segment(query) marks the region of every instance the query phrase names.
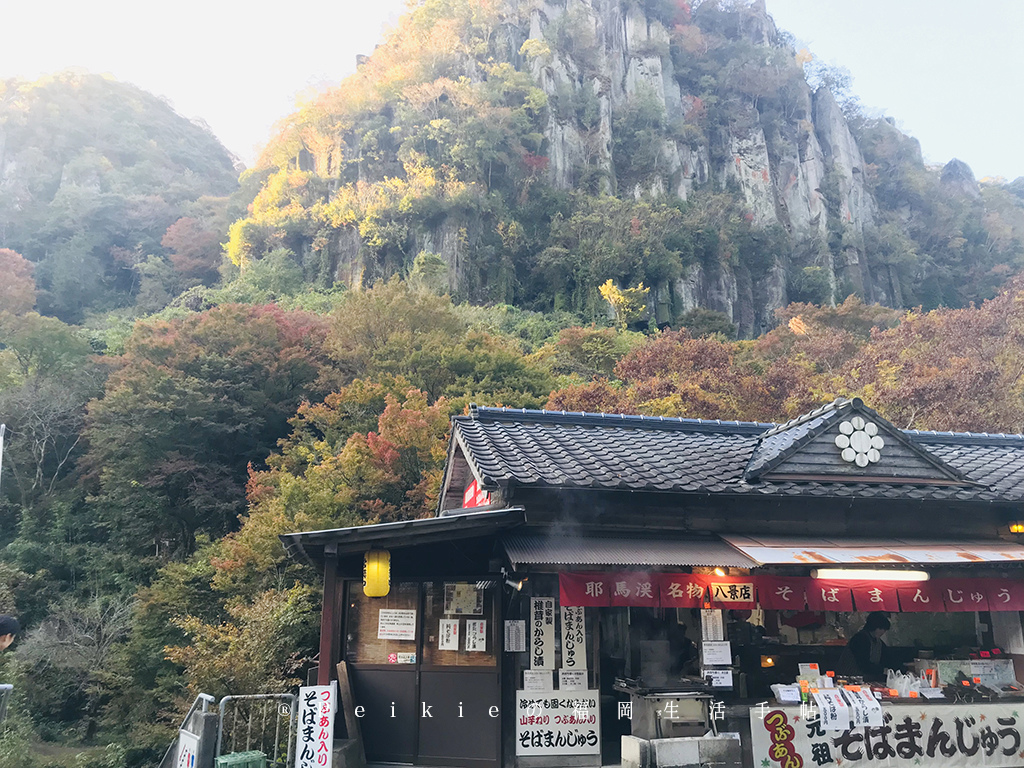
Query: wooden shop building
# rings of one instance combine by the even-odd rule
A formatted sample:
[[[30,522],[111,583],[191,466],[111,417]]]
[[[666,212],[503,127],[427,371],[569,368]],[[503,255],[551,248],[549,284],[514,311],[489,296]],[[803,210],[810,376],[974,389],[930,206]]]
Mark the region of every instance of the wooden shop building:
[[[327,684],[345,661],[367,762],[490,768],[623,765],[683,765],[714,762],[686,738],[739,732],[743,764],[769,768],[809,765],[1024,765],[1024,722],[1011,715],[1014,681],[1024,678],[1024,543],[1024,436],[901,430],[855,399],[836,401],[785,424],[478,408],[454,419],[440,502],[435,518],[281,536],[290,556],[315,564],[325,575],[318,683]],[[816,732],[775,695],[811,669],[842,672],[844,646],[871,612],[882,610],[890,619],[885,662],[913,670],[932,658],[950,680],[966,670],[965,695],[887,701],[883,726]]]

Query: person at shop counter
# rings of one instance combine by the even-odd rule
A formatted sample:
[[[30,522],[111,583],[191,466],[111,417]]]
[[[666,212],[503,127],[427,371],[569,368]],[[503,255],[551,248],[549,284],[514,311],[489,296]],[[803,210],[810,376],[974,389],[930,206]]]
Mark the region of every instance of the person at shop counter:
[[[884,612],[872,612],[868,616],[863,628],[850,639],[840,659],[839,670],[842,674],[859,675],[866,681],[885,681],[885,655],[887,646],[881,638],[890,629],[891,623]]]

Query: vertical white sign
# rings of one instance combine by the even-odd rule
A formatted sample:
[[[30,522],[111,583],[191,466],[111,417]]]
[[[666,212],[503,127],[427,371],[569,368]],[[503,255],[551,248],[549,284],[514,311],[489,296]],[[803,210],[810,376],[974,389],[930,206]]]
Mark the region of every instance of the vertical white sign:
[[[466,645],[465,650],[468,652],[486,652],[486,630],[487,620],[466,619]]]
[[[587,670],[587,656],[585,626],[585,607],[561,607],[562,668],[568,670]]]
[[[555,666],[555,656],[554,652],[555,640],[555,624],[554,620],[555,602],[554,598],[531,598],[530,626],[531,642],[531,668],[554,670]]]
[[[440,619],[438,650],[450,650],[459,651],[459,620]]]
[[[332,768],[334,721],[336,709],[336,689],[334,685],[301,687],[299,691],[298,727],[296,737],[295,768]]]

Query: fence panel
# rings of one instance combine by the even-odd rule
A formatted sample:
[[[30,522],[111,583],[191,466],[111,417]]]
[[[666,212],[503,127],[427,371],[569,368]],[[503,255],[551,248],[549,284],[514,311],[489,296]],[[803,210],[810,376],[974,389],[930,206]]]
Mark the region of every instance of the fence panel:
[[[220,720],[217,743],[216,756],[242,752],[259,751],[266,755],[268,768],[292,768],[295,737],[295,722],[297,711],[297,696],[293,694],[261,694],[257,695],[225,696],[219,704]]]

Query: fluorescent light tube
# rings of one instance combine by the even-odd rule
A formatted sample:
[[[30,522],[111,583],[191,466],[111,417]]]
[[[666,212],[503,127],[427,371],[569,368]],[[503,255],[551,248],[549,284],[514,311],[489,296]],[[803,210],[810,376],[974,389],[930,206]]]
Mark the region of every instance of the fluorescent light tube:
[[[838,580],[864,580],[887,581],[927,581],[930,577],[929,572],[913,570],[848,569],[841,568],[823,568],[811,570],[812,578]]]

